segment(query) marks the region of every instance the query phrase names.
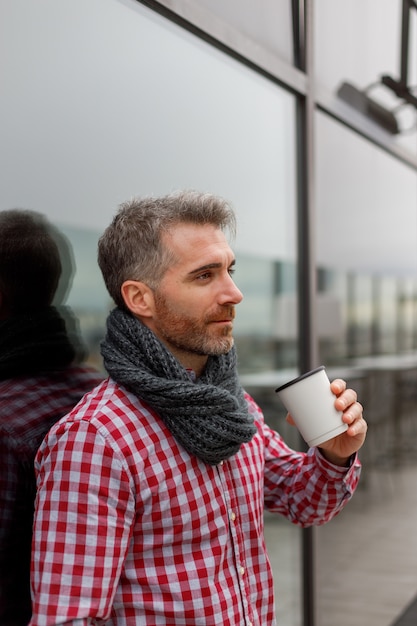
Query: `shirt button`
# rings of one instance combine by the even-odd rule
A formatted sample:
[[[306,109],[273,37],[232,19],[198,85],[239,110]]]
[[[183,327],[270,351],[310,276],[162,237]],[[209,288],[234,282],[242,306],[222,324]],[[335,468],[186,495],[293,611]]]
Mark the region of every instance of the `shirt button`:
[[[240,572],[241,576],[243,576],[245,572],[245,570],[243,566],[240,566]]]
[[[230,520],[234,522],[236,519],[236,514],[232,511],[230,514]]]
[[[223,465],[224,463],[224,462],[222,459],[220,462],[221,467]]]

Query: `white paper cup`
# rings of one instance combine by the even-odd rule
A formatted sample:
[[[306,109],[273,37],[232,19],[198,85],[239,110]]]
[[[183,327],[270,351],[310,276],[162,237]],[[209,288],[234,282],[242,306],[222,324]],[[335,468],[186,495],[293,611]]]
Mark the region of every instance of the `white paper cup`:
[[[310,447],[316,446],[346,431],[349,426],[342,421],[342,412],[336,410],[334,403],[336,399],[330,388],[330,383],[323,365],[298,377],[277,388],[276,392],[287,410],[293,418],[295,423],[303,438]]]

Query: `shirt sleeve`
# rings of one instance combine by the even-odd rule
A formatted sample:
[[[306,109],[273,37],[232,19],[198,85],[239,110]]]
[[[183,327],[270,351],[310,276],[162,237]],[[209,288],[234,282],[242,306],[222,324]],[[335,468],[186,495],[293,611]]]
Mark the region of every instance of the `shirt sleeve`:
[[[57,624],[84,626],[109,618],[113,599],[127,550],[134,514],[134,499],[128,474],[113,449],[91,424],[82,420],[53,429],[39,450],[36,461],[38,476],[38,492],[35,511],[32,560],[32,587],[33,609],[32,626],[51,626]]]
[[[325,524],[340,512],[353,495],[360,477],[361,465],[356,454],[351,460],[349,467],[339,467],[327,461],[317,448],[311,448],[306,452],[295,451],[288,446],[280,435],[265,424],[259,409],[255,404],[259,418],[258,427],[263,434],[265,449],[264,493],[265,507],[270,511],[280,513],[293,523],[302,527]]]

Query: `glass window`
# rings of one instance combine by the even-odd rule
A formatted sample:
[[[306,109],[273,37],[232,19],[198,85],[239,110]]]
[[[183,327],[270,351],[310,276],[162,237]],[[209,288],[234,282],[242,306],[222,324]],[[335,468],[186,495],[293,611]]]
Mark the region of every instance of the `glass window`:
[[[416,337],[417,321],[417,281],[412,278],[404,278],[399,281],[398,302],[398,322],[397,326],[398,332],[398,351],[403,352],[409,352],[417,349]]]
[[[78,330],[88,355],[88,362],[99,369],[103,369],[100,351],[100,342],[104,334],[107,314],[111,307],[111,300],[106,289],[97,261],[97,245],[99,233],[89,229],[65,225],[57,222],[57,226],[67,238],[71,246],[75,268],[71,289],[65,304],[70,307],[78,324]]]
[[[369,355],[372,351],[373,305],[373,292],[372,277],[358,273],[349,273],[348,278],[348,299],[347,304],[348,308],[347,312],[348,324],[347,332],[348,338],[348,352],[347,356],[352,359],[356,357]]]
[[[335,95],[342,83],[346,82],[365,93],[390,112],[395,111],[395,117],[399,126],[406,131],[394,136],[394,142],[409,152],[416,153],[416,112],[413,106],[400,106],[404,102],[398,98],[395,93],[381,82],[382,75],[387,75],[398,81],[401,75],[401,36],[402,0],[368,0],[365,4],[359,0],[320,0],[314,3],[315,71],[317,82],[328,91]],[[409,47],[407,56],[409,63],[407,83],[414,95],[417,81],[416,47],[417,43],[417,12],[412,5],[410,11]]]
[[[353,0],[349,2],[342,0],[320,0],[314,3],[315,69],[317,80],[323,85],[332,90],[338,87],[341,80],[352,81],[358,88],[364,88],[378,80],[381,74],[399,75],[399,61],[402,0],[368,0],[365,7],[361,0]]]
[[[277,2],[273,0],[227,0],[195,0],[193,4],[203,7],[209,15],[214,15],[224,23],[231,26],[238,31],[289,63],[293,64],[292,52],[293,48],[292,37],[292,23],[291,4],[290,0],[283,2]],[[208,17],[206,13],[202,18],[207,25]]]
[[[295,262],[295,162],[294,97],[133,0],[123,5],[113,0],[94,0],[86,5],[80,0],[57,5],[53,0],[42,0],[35,5],[28,0],[17,0],[3,9],[1,46],[8,61],[0,67],[4,91],[0,159],[5,183],[0,190],[0,206],[30,206],[69,226],[100,232],[110,219],[119,203],[133,195],[164,193],[181,186],[211,191],[229,198],[238,212],[237,252],[253,260],[246,262],[246,283],[250,282],[255,264],[265,262],[264,279],[257,280],[256,291],[265,288],[264,298],[258,299],[259,323],[255,331],[253,321],[254,295],[242,303],[236,329],[237,335],[272,335],[273,318],[271,295],[274,287],[272,276],[274,261]],[[265,358],[264,368],[270,365],[271,354]],[[18,44],[17,31],[25,46]]]
[[[382,587],[388,605],[393,606],[386,582],[387,571],[392,579],[402,575],[403,562],[396,563],[386,546],[392,543],[387,526],[381,527],[376,541],[374,524],[368,520],[381,517],[381,489],[392,488],[392,496],[402,475],[395,475],[395,469],[407,467],[410,460],[410,446],[415,444],[417,359],[415,338],[417,246],[417,179],[414,171],[335,121],[320,113],[316,113],[316,245],[319,264],[319,291],[335,297],[341,309],[342,332],[329,342],[320,342],[321,358],[335,366],[344,366],[347,382],[358,392],[369,427],[367,439],[359,454],[364,466],[363,480],[351,504],[335,520],[317,530],[318,573],[317,580],[319,622],[321,626],[331,626],[335,623],[346,626],[352,623],[351,595],[346,595],[342,579],[354,579],[359,567],[378,583],[368,587],[358,584],[355,590],[355,604],[366,617],[366,606],[381,606],[381,598],[375,590]],[[395,550],[408,553],[410,536],[406,533],[396,539]],[[343,540],[347,526],[350,534],[349,542]],[[394,606],[393,613],[401,611]]]
[[[338,123],[318,111],[316,117],[316,194],[317,216],[316,242],[319,267],[379,275],[386,273],[399,276],[414,276],[417,268],[417,181],[414,171]]]
[[[181,187],[211,191],[229,199],[236,208],[238,219],[236,281],[246,294],[237,312],[236,331],[240,368],[249,375],[273,369],[285,362],[296,362],[296,338],[292,329],[284,347],[285,324],[276,317],[276,297],[282,292],[290,296],[294,308],[296,249],[295,103],[294,96],[135,1],[100,0],[57,2],[53,0],[16,0],[1,6],[0,37],[2,100],[0,162],[4,180],[0,190],[0,207],[21,206],[41,211],[67,231],[78,268],[69,302],[79,317],[84,336],[96,359],[109,303],[95,263],[97,237],[108,224],[119,203],[135,195],[162,194]],[[267,539],[280,590],[277,607],[280,624],[295,624],[299,621],[300,587],[299,531],[284,520],[274,520],[267,523]],[[274,377],[255,386],[253,378],[246,379],[247,387],[260,402],[265,398],[266,419],[275,419],[276,409],[269,402],[278,383]],[[277,16],[270,22],[284,29]],[[284,418],[278,425],[285,428]]]
[[[389,276],[379,277],[374,278],[375,288],[374,343],[372,353],[377,354],[391,354],[396,353],[398,349],[399,315],[399,297],[398,293],[399,287],[399,280]]]

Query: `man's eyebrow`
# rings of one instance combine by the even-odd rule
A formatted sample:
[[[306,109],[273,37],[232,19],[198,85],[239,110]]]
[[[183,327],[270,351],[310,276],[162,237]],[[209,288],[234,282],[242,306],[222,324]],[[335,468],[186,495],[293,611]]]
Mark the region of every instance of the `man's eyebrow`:
[[[189,276],[192,276],[204,271],[212,269],[218,269],[222,267],[224,265],[221,263],[210,263],[205,265],[204,265],[197,268],[196,269],[189,272]],[[228,267],[229,269],[235,265],[236,264],[236,260],[234,258]]]

